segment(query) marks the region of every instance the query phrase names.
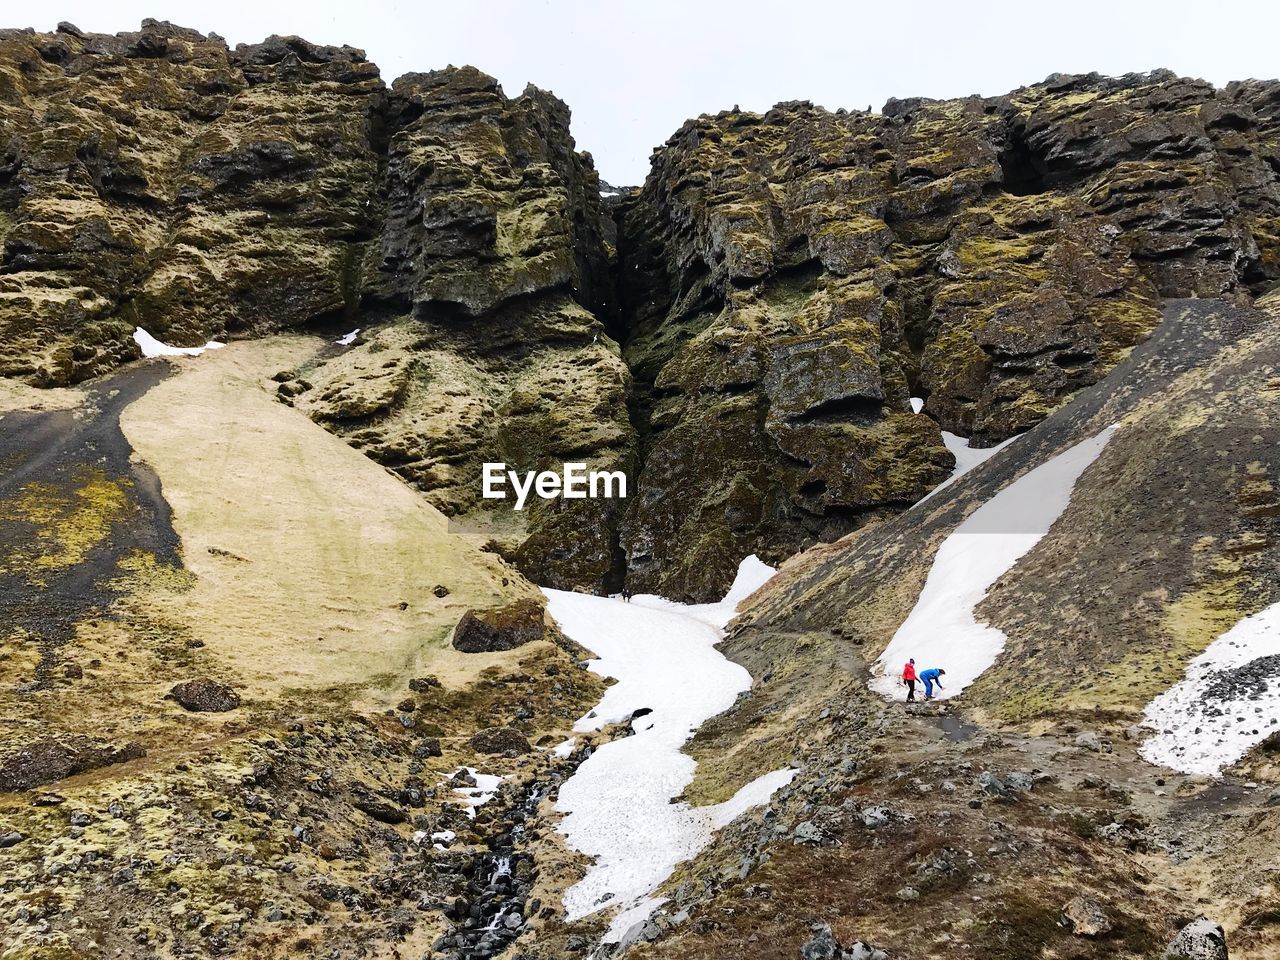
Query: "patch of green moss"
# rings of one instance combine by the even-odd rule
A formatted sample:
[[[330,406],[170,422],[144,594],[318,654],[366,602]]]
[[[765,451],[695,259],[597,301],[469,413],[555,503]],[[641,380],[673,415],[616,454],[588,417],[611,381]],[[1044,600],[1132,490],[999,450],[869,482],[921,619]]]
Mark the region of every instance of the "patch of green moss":
[[[33,537],[0,559],[0,570],[38,579],[43,572],[68,568],[83,562],[90,551],[107,539],[113,526],[125,513],[130,503],[126,489],[131,483],[126,479],[109,477],[99,468],[89,468],[79,472],[70,486],[33,481],[24,485],[15,496],[0,504],[0,521],[32,525]]]

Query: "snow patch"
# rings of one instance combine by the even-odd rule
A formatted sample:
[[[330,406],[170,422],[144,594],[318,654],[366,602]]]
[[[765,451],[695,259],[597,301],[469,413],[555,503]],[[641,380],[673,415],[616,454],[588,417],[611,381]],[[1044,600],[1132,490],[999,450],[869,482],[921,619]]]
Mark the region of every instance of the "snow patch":
[[[216,341],[210,341],[200,347],[174,347],[159,341],[141,327],[137,327],[133,333],[133,339],[138,345],[144,358],[187,356],[197,356],[210,349],[218,349],[224,347],[224,343]]]
[[[938,550],[918,601],[878,660],[878,674],[870,683],[872,689],[894,698],[903,692],[900,679],[903,663],[914,657],[917,672],[936,667],[945,670],[945,690],[937,694],[940,699],[958,694],[996,661],[1007,639],[999,629],[977,622],[973,613],[992,585],[1040,540],[1066,509],[1078,478],[1099,455],[1115,431],[1114,425],[1079,443],[1009,484],[960,524]]]
[[[631,718],[639,708],[652,711],[633,725],[633,735],[600,746],[561,787],[556,809],[566,814],[559,827],[571,846],[596,861],[584,877],[564,894],[567,917],[572,921],[604,908],[621,907],[604,939],[615,943],[659,904],[647,896],[682,861],[693,857],[711,841],[714,831],[751,807],[766,802],[775,790],[794,779],[796,770],[777,770],[754,780],[721,805],[697,808],[671,802],[692,780],[696,763],[680,749],[702,722],[729,708],[752,681],[746,670],[725,658],[715,647],[738,604],[775,572],[753,556],[743,561],[731,591],[718,604],[684,605],[650,595],[636,595],[631,602],[548,589],[549,610],[566,634],[600,656],[590,664],[593,671],[618,681],[606,691],[598,707],[574,726],[580,732]]]
[[[983,463],[1002,450],[1018,437],[1012,437],[990,448],[971,448],[969,439],[946,431],[941,431],[944,444],[954,457],[956,462],[951,475],[917,502],[921,503],[933,496],[941,490],[955,482],[961,477]],[[911,397],[910,402],[912,411],[917,414],[922,412],[925,401],[918,397]]]
[[[941,431],[944,444],[948,450],[955,457],[956,463],[950,476],[918,501],[919,504],[932,497],[940,491],[954,483],[967,473],[984,463],[1018,438],[1012,437],[990,448],[971,448],[967,439],[946,431]]]
[[[465,769],[476,780],[476,787],[455,787],[454,792],[461,795],[467,806],[467,814],[470,819],[474,819],[476,809],[491,800],[504,777],[498,775],[480,774],[475,768],[467,767],[461,767],[451,773],[450,778]]]
[[[1249,749],[1277,731],[1280,714],[1280,602],[1242,620],[1220,636],[1187,665],[1185,678],[1154,699],[1145,709],[1144,723],[1158,732],[1143,743],[1139,751],[1146,760],[1184,773],[1216,776],[1243,757]]]
[[[333,342],[336,344],[344,346],[348,346],[354,343],[357,337],[361,333],[361,328],[356,328]]]
[[[553,748],[551,752],[554,757],[561,759],[565,759],[570,756],[576,744],[577,737],[570,737]]]
[[[647,594],[634,595],[630,603],[656,610],[670,611],[702,622],[721,632],[734,617],[740,604],[763,585],[776,573],[776,569],[766,564],[754,554],[741,561],[734,581],[725,597],[719,602],[700,604],[684,604],[655,595]]]

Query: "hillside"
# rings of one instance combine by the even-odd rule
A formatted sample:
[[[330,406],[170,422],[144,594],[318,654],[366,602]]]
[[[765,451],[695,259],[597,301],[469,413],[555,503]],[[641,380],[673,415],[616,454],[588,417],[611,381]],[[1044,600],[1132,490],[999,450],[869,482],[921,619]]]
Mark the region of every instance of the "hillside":
[[[1162,71],[1114,77],[1056,74],[1000,97],[894,100],[868,113],[793,102],[690,119],[656,150],[643,186],[611,188],[572,138],[568,105],[532,85],[515,97],[473,66],[383,78],[362,51],[280,36],[232,48],[218,36],[148,19],[133,33],[0,29],[0,854],[0,960],[325,957],[561,960],[565,957],[1066,960],[1269,960],[1280,952],[1280,500],[1280,81],[1211,84]],[[627,473],[627,498],[531,498],[527,511],[483,496],[483,463],[526,472],[574,463]],[[934,699],[904,703],[903,663],[944,670]]]
[[[1153,700],[1180,680],[1190,661],[1243,619],[1275,609],[1277,405],[1276,320],[1263,312],[1205,300],[1172,302],[1156,332],[1107,378],[955,483],[899,517],[797,557],[747,606],[722,649],[758,679],[749,696],[704,727],[691,744],[699,775],[685,796],[716,801],[762,769],[797,761],[802,772],[763,822],[756,817],[692,868],[667,910],[692,914],[692,923],[641,956],[730,956],[756,942],[780,944],[759,956],[791,957],[812,919],[831,924],[842,942],[861,939],[891,947],[891,955],[934,956],[960,949],[987,956],[1150,956],[1187,920],[1202,912],[1229,926],[1232,956],[1266,956],[1277,948],[1276,890],[1267,852],[1277,839],[1273,635],[1263,656],[1223,665],[1179,710],[1181,756],[1152,750],[1172,718],[1145,715]],[[897,648],[952,538],[996,496],[1036,477],[1083,444],[1094,444],[1051,527],[1028,524],[1051,488],[1032,488],[1027,511],[1007,510],[975,532],[985,548],[1016,537],[1020,557],[972,600],[968,633],[939,611],[909,650],[925,666],[951,667],[939,703],[903,708],[895,677],[907,655]],[[1098,939],[1078,936],[1057,917],[1079,895],[1110,916],[1111,933]],[[998,648],[975,677],[965,667],[981,648],[981,630],[998,633]],[[906,921],[903,906],[931,917],[926,927]],[[768,920],[750,905],[761,895],[769,898]],[[1186,758],[1215,756],[1209,769]],[[716,931],[710,948],[698,929]],[[967,602],[958,588],[946,601]]]

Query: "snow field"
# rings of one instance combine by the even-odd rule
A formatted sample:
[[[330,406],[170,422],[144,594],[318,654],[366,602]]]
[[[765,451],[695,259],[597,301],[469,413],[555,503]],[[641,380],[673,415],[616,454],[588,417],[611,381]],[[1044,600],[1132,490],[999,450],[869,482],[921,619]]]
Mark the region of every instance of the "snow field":
[[[700,808],[671,802],[692,780],[696,763],[680,749],[702,722],[727,709],[752,684],[748,671],[726,659],[715,647],[738,603],[770,577],[774,571],[752,556],[740,565],[738,576],[725,599],[715,604],[683,605],[649,595],[635,596],[631,602],[547,589],[550,611],[567,635],[598,654],[590,669],[616,679],[596,708],[574,726],[581,732],[628,720],[639,708],[653,711],[631,721],[635,734],[600,746],[561,787],[556,808],[565,814],[559,828],[573,848],[595,859],[592,868],[565,893],[565,909],[572,920],[604,908],[621,907],[604,939],[616,943],[631,925],[644,920],[659,903],[647,895],[670,875],[676,864],[694,856],[711,841],[715,830],[751,807],[766,802],[774,791],[794,778],[795,770],[773,771],[749,783],[723,804]]]
[[[1140,754],[1149,761],[1185,773],[1217,776],[1224,768],[1240,760],[1249,749],[1280,729],[1280,673],[1275,660],[1280,656],[1280,602],[1242,620],[1218,638],[1188,664],[1184,678],[1146,706],[1144,724],[1158,732],[1141,745]]]

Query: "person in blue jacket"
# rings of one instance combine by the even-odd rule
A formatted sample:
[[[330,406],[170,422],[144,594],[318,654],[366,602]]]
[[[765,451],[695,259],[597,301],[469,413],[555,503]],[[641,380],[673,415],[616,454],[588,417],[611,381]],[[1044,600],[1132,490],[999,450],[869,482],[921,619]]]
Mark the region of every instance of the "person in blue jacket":
[[[933,686],[936,684],[939,690],[944,689],[940,679],[945,673],[944,669],[933,668],[922,671],[917,677],[923,682],[925,689],[925,702],[929,701],[933,699]]]

